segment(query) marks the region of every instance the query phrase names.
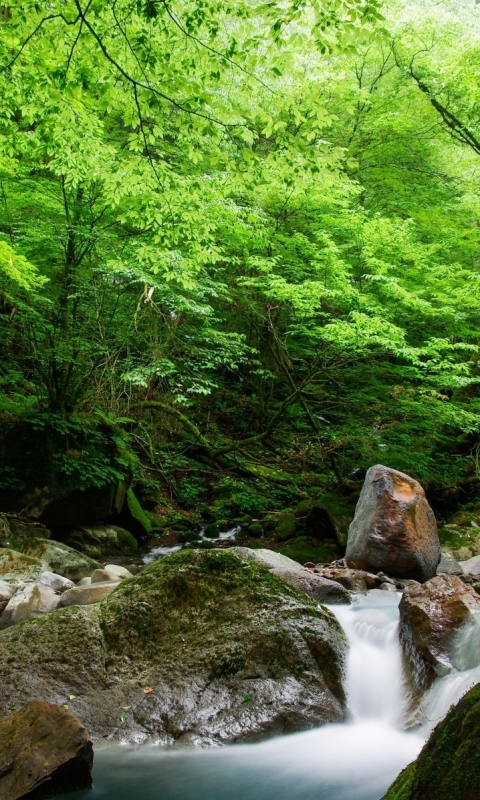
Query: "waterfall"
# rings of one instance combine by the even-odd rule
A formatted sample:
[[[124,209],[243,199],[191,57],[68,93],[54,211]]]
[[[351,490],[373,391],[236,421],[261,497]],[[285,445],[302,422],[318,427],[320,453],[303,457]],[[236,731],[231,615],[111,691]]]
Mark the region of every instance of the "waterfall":
[[[422,705],[422,725],[414,731],[402,730],[406,701],[402,687],[402,659],[398,636],[398,594],[372,590],[349,606],[330,607],[347,635],[350,644],[346,679],[348,718],[346,723],[323,726],[315,730],[273,739],[255,745],[239,745],[207,750],[162,750],[153,746],[113,748],[98,751],[96,758],[95,785],[93,792],[76,794],[72,800],[178,800],[302,800],[379,800],[401,769],[416,757],[432,728],[471,685],[480,681],[480,624],[476,621],[462,632],[456,643],[454,668],[450,674],[438,679],[425,696]]]

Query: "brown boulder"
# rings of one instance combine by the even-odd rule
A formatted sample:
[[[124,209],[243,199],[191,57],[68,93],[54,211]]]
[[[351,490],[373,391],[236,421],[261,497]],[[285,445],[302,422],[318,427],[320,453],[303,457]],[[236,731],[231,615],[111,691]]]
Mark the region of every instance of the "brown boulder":
[[[62,706],[32,700],[20,710],[0,720],[0,797],[4,800],[42,800],[62,793],[90,787],[92,783],[93,750],[91,740],[82,724]]]
[[[434,577],[441,557],[440,545],[435,517],[427,501],[422,487],[418,482],[405,474],[381,465],[376,465],[368,470],[365,481],[349,531],[346,555],[347,567],[376,572],[382,570],[392,577],[417,579],[422,582]]]
[[[422,691],[428,687],[436,675],[446,674],[455,664],[456,657],[455,646],[456,635],[466,624],[474,622],[474,612],[480,612],[480,598],[471,586],[465,584],[457,575],[438,575],[420,587],[412,589],[404,594],[400,603],[400,638],[412,681],[416,690]]]

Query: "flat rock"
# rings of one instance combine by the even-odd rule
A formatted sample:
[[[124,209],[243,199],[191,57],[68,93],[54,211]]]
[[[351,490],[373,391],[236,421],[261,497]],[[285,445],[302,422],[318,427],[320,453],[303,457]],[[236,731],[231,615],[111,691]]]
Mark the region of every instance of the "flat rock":
[[[66,792],[89,788],[92,784],[93,749],[91,740],[82,724],[62,706],[31,700],[20,710],[0,720],[0,796],[3,800],[42,799]]]
[[[451,574],[459,576],[464,574],[464,570],[462,566],[452,554],[446,552],[442,552],[441,559],[439,564],[437,568],[437,575],[444,574]],[[480,558],[479,560],[478,568],[479,570],[479,576],[480,574]]]
[[[468,624],[476,624],[476,617],[480,612],[480,598],[471,586],[465,584],[457,575],[439,575],[417,588],[411,589],[403,595],[400,604],[400,638],[414,687],[421,692],[430,685],[436,675],[444,675],[454,667],[464,668],[457,660],[462,657],[455,647],[456,634]]]
[[[64,592],[59,600],[62,607],[76,605],[88,605],[100,602],[105,597],[118,585],[118,581],[114,582],[106,582],[92,583],[88,585],[81,586],[77,586]]]
[[[50,587],[51,589],[60,594],[67,590],[75,587],[75,584],[70,580],[53,572],[45,571],[40,576],[37,583]]]
[[[464,561],[460,562],[460,566],[465,574],[471,575],[477,579],[480,579],[480,556],[476,556]]]
[[[4,610],[0,618],[0,629],[6,628],[28,619],[47,613],[54,610],[59,606],[60,600],[60,595],[56,594],[50,587],[35,583],[30,583],[17,590],[9,601]]]
[[[274,569],[283,568],[303,572],[303,566],[288,557],[274,551],[267,549],[252,549],[244,547],[235,547],[230,550],[243,558],[263,564],[269,569]]]
[[[304,592],[310,597],[321,603],[330,604],[347,604],[351,603],[351,597],[349,591],[339,583],[329,580],[307,570],[301,571],[282,568],[271,570],[271,573],[281,578],[297,589]]]
[[[422,582],[434,577],[441,557],[441,552],[436,520],[420,484],[408,475],[381,465],[376,465],[368,470],[353,520],[349,529],[346,554],[347,566],[376,573],[382,570],[392,577],[417,579]]]
[[[116,581],[118,582],[125,579],[133,577],[132,573],[122,566],[112,565],[107,565],[101,569],[98,569],[94,571],[91,577],[91,582],[94,583],[109,581]]]
[[[102,565],[95,561],[62,543],[50,539],[37,538],[26,542],[23,552],[42,561],[44,565],[48,565],[49,570],[64,577],[75,582],[87,576],[91,575],[93,571]]]

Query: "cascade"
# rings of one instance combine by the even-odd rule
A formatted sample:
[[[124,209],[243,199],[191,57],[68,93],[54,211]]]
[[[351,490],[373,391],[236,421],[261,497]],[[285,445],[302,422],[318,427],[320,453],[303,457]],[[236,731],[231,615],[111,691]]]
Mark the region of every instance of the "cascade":
[[[423,715],[422,723],[414,732],[401,730],[405,715],[405,698],[402,686],[402,662],[398,634],[398,595],[376,590],[356,599],[352,606],[331,607],[349,639],[350,648],[348,657],[346,683],[349,715],[345,723],[325,726],[312,731],[276,738],[257,744],[197,750],[164,750],[154,746],[126,747],[117,746],[96,750],[95,786],[93,791],[71,795],[78,800],[193,800],[349,800],[379,800],[399,772],[416,757],[433,727],[470,686],[480,681],[480,622],[463,631],[457,642],[455,668],[451,673],[437,680],[424,698],[421,707]]]

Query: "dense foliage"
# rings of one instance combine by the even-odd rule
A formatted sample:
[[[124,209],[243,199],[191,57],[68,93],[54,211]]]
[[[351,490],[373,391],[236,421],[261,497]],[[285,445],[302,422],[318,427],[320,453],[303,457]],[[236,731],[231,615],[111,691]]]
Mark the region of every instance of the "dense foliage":
[[[47,431],[56,473],[85,487],[131,472],[165,488],[184,509],[211,500],[208,487],[216,472],[216,494],[227,495],[240,510],[255,511],[259,502],[251,488],[255,480],[275,502],[320,486],[345,490],[366,467],[379,461],[414,474],[438,496],[467,500],[479,483],[479,190],[480,123],[477,80],[480,38],[475,0],[410,2],[354,0],[230,0],[52,0],[16,0],[0,11],[0,348],[0,418],[11,443],[3,450],[2,488],[22,486],[21,443],[30,429]]]

